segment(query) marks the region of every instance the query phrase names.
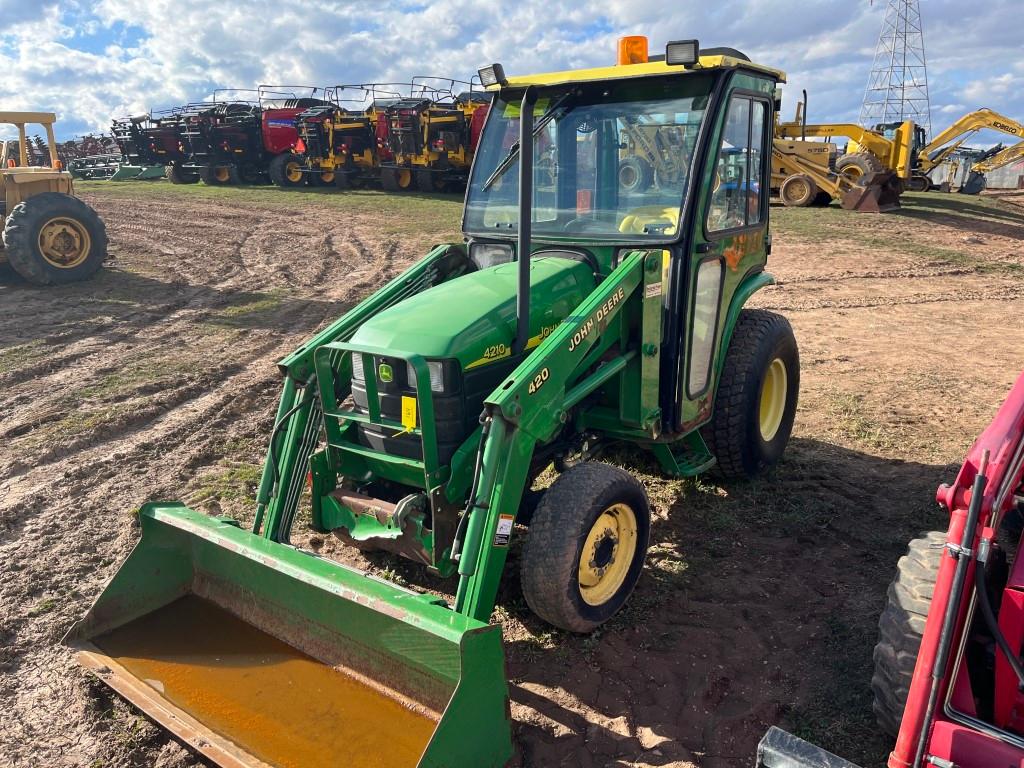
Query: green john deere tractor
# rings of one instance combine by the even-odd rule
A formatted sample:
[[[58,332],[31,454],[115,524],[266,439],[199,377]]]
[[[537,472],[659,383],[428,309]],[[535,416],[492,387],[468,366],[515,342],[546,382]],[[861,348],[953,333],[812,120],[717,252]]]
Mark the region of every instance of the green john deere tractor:
[[[729,479],[753,476],[778,461],[790,436],[800,379],[797,346],[787,320],[743,305],[773,279],[766,273],[772,126],[780,73],[727,48],[701,52],[696,41],[674,42],[656,60],[632,42],[625,64],[603,68],[507,78],[498,64],[480,71],[494,99],[474,163],[464,214],[465,241],[440,246],[280,362],[283,385],[251,531],[171,502],[147,504],[141,512],[142,539],[90,610],[67,636],[81,663],[189,744],[223,766],[499,766],[512,751],[501,628],[489,623],[512,537],[523,536],[522,588],[529,607],[552,625],[576,632],[590,632],[621,609],[639,578],[649,538],[650,510],[644,488],[630,473],[592,460],[602,445],[620,441],[651,452],[669,476],[689,477],[716,467]],[[292,545],[290,531],[303,498],[311,503],[312,525],[365,549],[388,550],[458,582],[452,598],[406,589]],[[685,140],[689,171],[625,187],[619,173],[626,127],[638,121]],[[562,472],[535,504],[523,503],[536,475],[553,462]]]

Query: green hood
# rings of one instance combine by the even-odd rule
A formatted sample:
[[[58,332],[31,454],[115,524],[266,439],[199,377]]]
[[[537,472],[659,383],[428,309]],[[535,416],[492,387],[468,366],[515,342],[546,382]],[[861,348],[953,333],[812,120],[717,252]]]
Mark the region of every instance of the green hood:
[[[354,335],[352,342],[405,352],[417,353],[429,359],[457,359],[463,368],[474,368],[509,356],[516,325],[517,264],[509,263],[474,272],[434,287],[378,314],[363,324]],[[532,258],[530,269],[531,290],[530,347],[536,346],[596,287],[592,266],[582,261],[563,257],[544,256]]]

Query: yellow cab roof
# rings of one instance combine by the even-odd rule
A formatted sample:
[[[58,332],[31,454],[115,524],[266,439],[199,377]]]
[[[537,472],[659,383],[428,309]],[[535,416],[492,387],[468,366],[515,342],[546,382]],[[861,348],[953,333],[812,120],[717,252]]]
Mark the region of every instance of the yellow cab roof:
[[[507,77],[507,87],[515,87],[555,85],[582,82],[603,81],[641,77],[671,75],[684,75],[714,69],[728,69],[743,68],[765,73],[775,78],[780,82],[786,82],[786,76],[783,71],[730,56],[724,55],[699,56],[699,63],[690,69],[680,65],[669,65],[662,61],[651,61],[644,63],[619,65],[518,76]],[[495,85],[487,86],[487,90],[498,90],[503,86]]]

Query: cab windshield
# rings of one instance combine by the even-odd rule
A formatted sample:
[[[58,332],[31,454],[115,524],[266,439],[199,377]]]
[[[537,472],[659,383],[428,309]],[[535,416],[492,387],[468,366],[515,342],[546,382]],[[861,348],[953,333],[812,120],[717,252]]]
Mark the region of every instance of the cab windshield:
[[[711,76],[695,74],[657,79],[566,85],[540,89],[534,112],[534,192],[532,216],[533,236],[580,239],[671,240],[677,236],[680,210],[691,172],[691,162],[712,82]],[[464,225],[466,233],[501,238],[516,234],[518,227],[518,142],[521,91],[503,92],[496,97],[477,151],[467,198]]]

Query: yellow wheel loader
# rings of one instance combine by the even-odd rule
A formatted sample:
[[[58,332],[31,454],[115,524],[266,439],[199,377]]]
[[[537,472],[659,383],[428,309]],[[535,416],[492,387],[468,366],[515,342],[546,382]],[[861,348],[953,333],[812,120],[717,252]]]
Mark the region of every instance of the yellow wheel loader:
[[[885,131],[868,129],[855,124],[843,123],[810,124],[806,122],[805,102],[798,104],[796,121],[778,124],[776,131],[777,138],[798,139],[816,138],[831,141],[838,137],[849,139],[845,151],[835,159],[834,166],[836,171],[854,183],[860,183],[874,174],[893,172],[905,183],[910,181],[918,150],[923,141],[923,130],[911,121],[902,122]]]
[[[40,285],[66,283],[88,279],[100,269],[107,255],[107,239],[105,225],[93,209],[74,196],[72,175],[62,169],[57,156],[53,127],[57,117],[52,113],[34,112],[0,112],[0,124],[14,125],[18,132],[18,158],[12,157],[11,143],[5,143],[0,158],[0,219],[3,223],[3,235],[0,244],[0,259],[6,259],[17,273],[30,282]],[[39,124],[46,130],[50,166],[30,166],[27,151],[26,124]]]

